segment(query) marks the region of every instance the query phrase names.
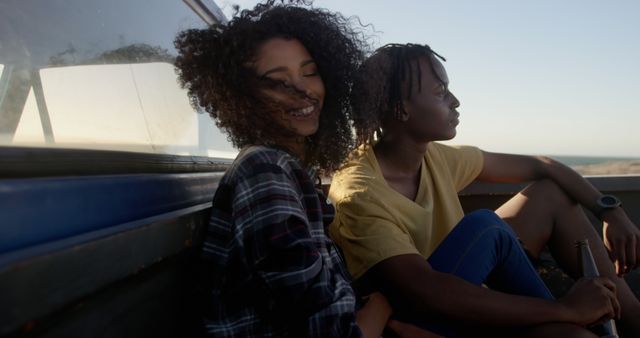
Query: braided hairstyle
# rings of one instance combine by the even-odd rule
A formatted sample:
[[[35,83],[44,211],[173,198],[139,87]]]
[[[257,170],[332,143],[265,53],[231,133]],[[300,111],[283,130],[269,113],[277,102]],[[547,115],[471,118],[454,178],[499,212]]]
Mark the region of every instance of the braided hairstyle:
[[[376,50],[362,65],[355,76],[351,98],[353,109],[354,126],[356,130],[356,143],[369,145],[382,136],[386,121],[396,118],[398,113],[403,111],[403,99],[410,99],[415,84],[421,90],[422,81],[421,77],[420,58],[428,59],[432,73],[438,76],[434,69],[433,55],[446,62],[445,58],[433,51],[428,45],[410,44],[388,44]],[[403,93],[407,95],[403,98]]]
[[[312,7],[311,2],[302,0],[268,0],[249,10],[237,11],[232,20],[226,24],[215,25],[206,29],[193,29],[181,32],[174,41],[179,54],[175,63],[181,85],[188,90],[191,103],[194,107],[202,107],[215,121],[217,126],[227,133],[230,141],[238,148],[250,145],[264,145],[284,147],[276,142],[281,136],[292,136],[292,132],[286,130],[275,123],[269,111],[278,108],[259,94],[259,89],[267,87],[287,91],[291,94],[305,96],[296,89],[274,80],[259,78],[254,69],[249,66],[255,59],[258,47],[264,42],[272,38],[298,39],[313,58],[325,87],[325,98],[317,132],[305,139],[305,161],[307,165],[317,166],[328,171],[335,169],[346,156],[355,143],[350,123],[351,113],[349,95],[353,78],[358,67],[363,60],[367,47],[363,33],[352,28],[350,20],[340,14]]]

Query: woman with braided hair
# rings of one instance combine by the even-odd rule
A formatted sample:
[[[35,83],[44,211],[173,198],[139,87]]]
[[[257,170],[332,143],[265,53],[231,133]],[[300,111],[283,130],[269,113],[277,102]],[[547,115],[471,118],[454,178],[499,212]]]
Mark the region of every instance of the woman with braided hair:
[[[436,142],[454,138],[459,120],[459,102],[449,89],[449,80],[442,63],[444,59],[428,46],[412,44],[391,44],[378,49],[365,61],[355,78],[352,96],[354,126],[360,146],[333,177],[329,195],[336,205],[336,216],[330,228],[330,235],[342,249],[358,290],[363,292],[382,291],[396,310],[393,315],[449,337],[478,336],[479,332],[508,337],[595,337],[586,327],[609,318],[622,318],[623,327],[633,336],[639,336],[638,324],[633,319],[640,318],[638,302],[609,259],[607,250],[581,209],[580,204],[594,211],[608,226],[607,243],[618,243],[610,248],[620,274],[637,265],[639,231],[618,205],[600,203],[604,197],[583,178],[567,167],[547,158],[490,153],[471,146],[449,146]],[[573,276],[579,277],[579,267],[573,242],[589,238],[599,269],[606,277],[578,281],[565,297],[555,300],[530,263],[548,243],[557,261]],[[535,182],[495,211],[483,210],[464,215],[457,193],[475,179],[496,182]]]

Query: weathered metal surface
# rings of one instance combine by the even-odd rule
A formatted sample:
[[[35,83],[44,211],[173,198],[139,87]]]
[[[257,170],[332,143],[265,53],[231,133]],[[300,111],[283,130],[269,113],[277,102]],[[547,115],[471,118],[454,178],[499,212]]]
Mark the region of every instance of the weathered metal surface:
[[[23,260],[4,267],[0,272],[0,298],[2,302],[0,309],[0,335],[9,333],[21,327],[20,331],[32,331],[40,321],[60,327],[67,325],[77,326],[81,324],[84,328],[100,329],[104,321],[111,320],[116,321],[121,316],[128,317],[124,310],[116,310],[112,313],[98,307],[81,309],[87,303],[103,303],[111,300],[106,299],[93,301],[91,295],[105,288],[115,287],[117,291],[112,291],[112,296],[135,304],[124,304],[118,305],[127,309],[146,305],[134,303],[144,302],[126,294],[132,294],[127,288],[126,279],[137,280],[136,276],[146,269],[166,259],[179,254],[192,246],[206,221],[208,209],[198,208],[190,208],[177,213],[168,214],[166,219],[157,221],[106,237],[68,247],[62,250]],[[81,317],[101,321],[95,322],[66,324],[59,319],[53,322],[45,320],[49,316],[68,312],[70,318]],[[181,291],[168,285],[164,288],[165,282],[149,280],[146,284],[151,288],[161,287],[169,300],[175,298],[173,294]],[[162,269],[176,270],[165,272],[169,275],[180,274],[176,266],[168,266]],[[172,304],[156,298],[154,306],[166,307]],[[38,332],[47,337],[54,333],[39,328]],[[100,316],[90,313],[82,314],[77,311],[99,311]],[[104,334],[104,329],[89,336],[95,337]],[[70,331],[64,328],[64,337],[70,337]],[[87,336],[88,331],[84,331],[76,336]],[[181,311],[177,308],[172,309],[167,308],[163,311]],[[139,285],[143,292],[147,286]],[[119,286],[109,286],[113,283],[120,283]],[[121,325],[113,321],[114,326]],[[171,278],[182,278],[180,275]],[[111,330],[119,330],[116,326]]]

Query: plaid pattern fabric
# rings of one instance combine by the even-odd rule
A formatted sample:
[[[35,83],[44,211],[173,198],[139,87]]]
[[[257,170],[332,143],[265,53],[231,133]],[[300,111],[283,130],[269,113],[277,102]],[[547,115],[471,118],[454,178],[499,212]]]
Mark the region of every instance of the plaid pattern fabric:
[[[221,181],[214,198],[212,213],[202,253],[210,277],[207,289],[210,290],[205,319],[206,330],[210,336],[219,337],[360,337],[360,331],[355,323],[355,296],[350,284],[350,279],[336,245],[325,235],[325,229],[333,219],[334,208],[314,183],[315,171],[303,169],[299,161],[283,151],[255,145],[241,152]]]

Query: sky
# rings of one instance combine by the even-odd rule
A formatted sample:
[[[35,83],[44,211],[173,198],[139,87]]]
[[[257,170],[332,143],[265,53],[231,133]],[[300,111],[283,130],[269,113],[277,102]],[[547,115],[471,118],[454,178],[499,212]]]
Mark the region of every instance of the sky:
[[[368,30],[374,48],[393,42],[427,44],[448,60],[445,64],[450,80],[450,89],[461,101],[458,134],[449,144],[472,144],[488,151],[530,154],[623,157],[640,157],[640,7],[640,0],[570,0],[558,1],[460,0],[442,1],[420,0],[315,0],[314,6],[340,12],[347,17],[357,16],[362,24],[371,24],[373,28]],[[246,9],[256,4],[255,0],[216,0],[229,19],[232,3]]]

